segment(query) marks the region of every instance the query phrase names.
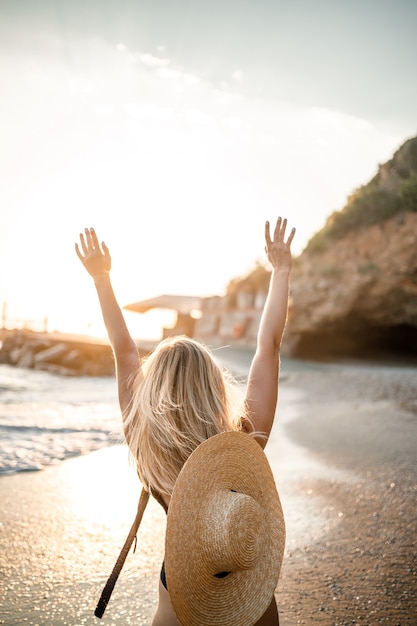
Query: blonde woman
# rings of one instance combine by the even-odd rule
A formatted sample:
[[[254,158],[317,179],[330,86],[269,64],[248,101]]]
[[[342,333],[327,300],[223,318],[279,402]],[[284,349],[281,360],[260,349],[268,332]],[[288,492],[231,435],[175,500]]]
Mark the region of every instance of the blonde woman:
[[[199,342],[184,336],[162,340],[147,360],[142,363],[135,343],[130,335],[113,290],[110,278],[111,260],[109,250],[104,242],[100,244],[94,229],[87,229],[80,236],[80,245],[76,244],[76,252],[84,267],[93,278],[109,338],[115,357],[119,399],[126,439],[137,466],[140,479],[149,492],[168,510],[171,495],[177,478],[185,462],[193,451],[203,442],[214,435],[231,430],[243,430],[254,435],[262,448],[266,445],[274,420],[277,402],[281,343],[287,317],[291,252],[290,248],[296,229],[285,239],[287,220],[278,218],[272,237],[269,222],[265,226],[266,253],[272,269],[268,294],[259,326],[256,351],[250,368],[243,408],[235,403],[235,386],[215,360],[209,350]],[[159,600],[152,626],[179,626],[166,584],[164,567],[159,584]],[[271,626],[279,624],[277,605],[273,596],[270,606],[257,624]]]

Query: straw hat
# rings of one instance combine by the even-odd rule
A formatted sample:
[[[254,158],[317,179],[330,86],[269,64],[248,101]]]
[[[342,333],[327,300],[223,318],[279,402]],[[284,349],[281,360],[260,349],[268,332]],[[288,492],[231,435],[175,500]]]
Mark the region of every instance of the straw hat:
[[[165,552],[165,565],[168,588],[177,617],[183,626],[251,626],[259,620],[271,603],[278,580],[282,562],[285,542],[285,525],[281,505],[270,466],[260,445],[250,436],[241,432],[227,432],[209,438],[192,453],[181,471],[174,488],[168,510]]]

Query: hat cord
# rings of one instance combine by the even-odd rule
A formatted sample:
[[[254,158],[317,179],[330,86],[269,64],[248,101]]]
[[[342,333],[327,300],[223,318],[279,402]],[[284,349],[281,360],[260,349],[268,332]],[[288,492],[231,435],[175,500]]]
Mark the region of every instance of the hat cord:
[[[95,616],[101,619],[104,613],[119,575],[122,569],[128,553],[134,540],[135,540],[135,548],[136,550],[137,536],[137,532],[144,512],[149,499],[149,492],[142,488],[137,511],[136,516],[129,533],[112,571],[102,592],[98,603],[94,613]]]

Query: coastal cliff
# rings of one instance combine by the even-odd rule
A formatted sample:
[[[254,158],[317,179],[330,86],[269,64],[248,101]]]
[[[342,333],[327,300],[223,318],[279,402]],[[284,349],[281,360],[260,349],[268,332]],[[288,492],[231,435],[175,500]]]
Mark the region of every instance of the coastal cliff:
[[[332,355],[344,354],[351,355],[393,353],[417,353],[417,213],[407,213],[370,227],[360,232],[352,232],[321,253],[314,254],[304,253],[296,260],[291,287],[292,301],[286,339],[288,350],[294,355],[312,356],[320,352]]]
[[[291,298],[289,316],[282,351],[287,356],[314,358],[338,357],[417,358],[417,137],[405,142],[387,163],[380,166],[374,178],[353,193],[342,210],[332,214],[322,229],[314,235],[300,256],[294,259],[291,283]],[[259,321],[268,288],[270,271],[259,263],[248,275],[231,281],[224,296],[202,300],[202,317],[196,327],[196,335],[212,344],[220,341],[254,348]]]
[[[295,356],[340,355],[352,356],[417,355],[417,138],[406,141],[389,162],[381,166],[376,176],[367,184],[352,194],[343,210],[332,215],[322,230],[313,237],[302,254],[295,260],[291,286],[292,302],[285,343],[287,351]]]

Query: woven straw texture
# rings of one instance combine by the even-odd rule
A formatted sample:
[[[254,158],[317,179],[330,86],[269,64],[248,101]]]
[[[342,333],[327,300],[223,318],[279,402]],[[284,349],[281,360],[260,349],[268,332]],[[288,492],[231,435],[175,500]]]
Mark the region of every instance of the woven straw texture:
[[[285,524],[281,505],[270,466],[260,445],[249,435],[239,432],[227,432],[210,438],[196,449],[186,462],[177,480],[170,502],[167,521],[165,563],[168,588],[177,617],[183,626],[253,626],[270,605],[279,577],[285,544]]]

